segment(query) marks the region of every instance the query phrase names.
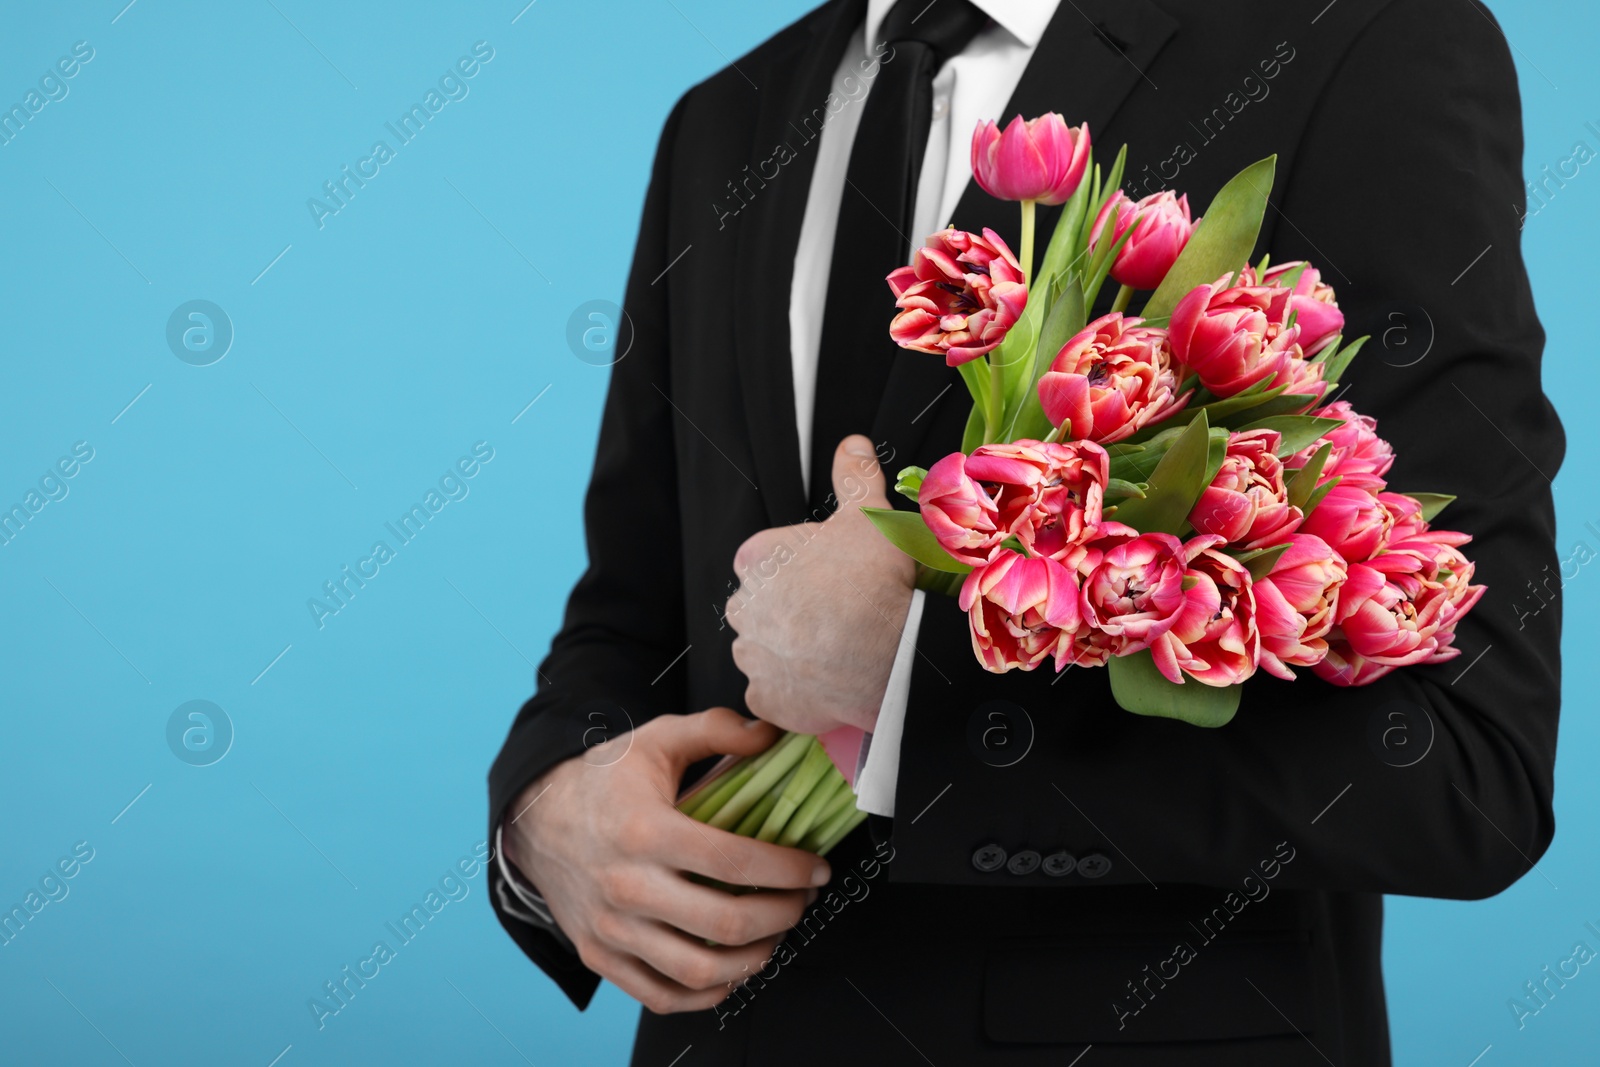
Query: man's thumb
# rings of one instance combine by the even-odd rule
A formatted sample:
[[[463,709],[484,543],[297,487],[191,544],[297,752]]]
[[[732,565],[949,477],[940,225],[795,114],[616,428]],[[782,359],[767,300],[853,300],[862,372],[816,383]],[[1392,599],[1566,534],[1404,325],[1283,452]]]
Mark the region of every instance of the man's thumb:
[[[862,435],[852,435],[844,438],[836,449],[832,471],[832,483],[839,513],[864,506],[888,507],[885,478],[870,439]]]

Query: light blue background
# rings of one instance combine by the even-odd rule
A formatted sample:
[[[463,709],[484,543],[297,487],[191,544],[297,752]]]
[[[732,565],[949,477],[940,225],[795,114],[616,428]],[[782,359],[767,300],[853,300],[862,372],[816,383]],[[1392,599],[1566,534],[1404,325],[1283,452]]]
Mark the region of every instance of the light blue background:
[[[6,6],[0,38],[0,103],[9,106],[80,39],[96,54],[0,155],[0,505],[14,504],[79,440],[93,458],[0,554],[0,903],[15,903],[79,840],[96,855],[0,955],[0,1059],[20,1063],[244,1064],[450,1063],[623,1064],[637,1009],[610,986],[582,1016],[513,948],[486,907],[482,874],[319,1032],[306,1003],[482,839],[485,770],[531,680],[582,561],[579,514],[607,373],[576,358],[564,339],[569,314],[586,300],[619,299],[655,136],[677,94],[801,13],[809,4],[663,0],[579,4],[557,0],[418,4],[91,2]],[[1519,1033],[1505,1002],[1600,922],[1594,691],[1597,577],[1585,569],[1566,590],[1567,693],[1556,799],[1561,832],[1540,870],[1488,903],[1391,900],[1385,959],[1397,1063],[1493,1067],[1592,1059],[1600,972],[1589,967]],[[1592,366],[1600,171],[1589,166],[1528,223],[1523,243],[1549,338],[1545,385],[1565,417],[1571,451],[1556,483],[1563,556],[1599,515]],[[1530,176],[1600,138],[1593,10],[1578,0],[1501,0],[1496,9],[1519,52]],[[319,230],[305,203],[375,140],[480,39],[495,53],[454,101]],[[479,440],[495,458],[321,630],[305,603],[369,546]],[[224,307],[237,332],[226,358],[206,368],[180,362],[164,341],[169,313],[196,297]],[[164,735],[172,710],[194,698],[220,704],[237,733],[225,759],[203,768],[176,759]]]

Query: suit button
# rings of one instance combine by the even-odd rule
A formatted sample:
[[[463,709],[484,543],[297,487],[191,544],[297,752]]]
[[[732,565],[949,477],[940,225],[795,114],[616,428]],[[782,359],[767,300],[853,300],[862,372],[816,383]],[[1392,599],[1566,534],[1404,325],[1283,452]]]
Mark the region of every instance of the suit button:
[[[1059,851],[1043,858],[1042,865],[1045,875],[1052,877],[1063,877],[1071,873],[1077,866],[1077,859],[1070,853],[1063,851]]]
[[[989,873],[997,870],[1006,864],[1007,854],[1005,850],[997,845],[991,844],[980,847],[973,853],[972,862],[975,868],[982,872]]]
[[[1007,864],[1007,868],[1012,874],[1021,876],[1031,874],[1039,867],[1041,860],[1040,854],[1036,851],[1030,850],[1023,850],[1012,856]]]
[[[1095,879],[1102,877],[1110,871],[1112,865],[1110,860],[1102,854],[1092,853],[1083,857],[1077,864],[1077,870],[1080,875],[1086,878]]]

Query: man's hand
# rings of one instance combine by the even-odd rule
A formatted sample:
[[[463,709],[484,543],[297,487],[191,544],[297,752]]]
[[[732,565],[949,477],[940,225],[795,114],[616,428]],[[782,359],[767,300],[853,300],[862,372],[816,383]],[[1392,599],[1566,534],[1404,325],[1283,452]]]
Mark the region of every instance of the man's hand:
[[[886,540],[858,509],[863,506],[888,507],[884,479],[870,440],[855,434],[842,440],[835,454],[831,478],[840,508],[824,522],[763,530],[744,541],[733,562],[741,584],[726,605],[726,619],[738,635],[732,647],[734,661],[749,681],[745,700],[754,714],[794,732],[821,733],[846,723],[871,731],[885,690],[914,587],[915,563]]]
[[[673,807],[681,776],[693,761],[717,754],[751,755],[767,749],[779,736],[776,728],[723,707],[693,715],[667,714],[550,769],[518,798],[503,829],[506,856],[537,888],[584,963],[656,1013],[703,1010],[723,1001],[735,984],[761,969],[830,873],[827,863],[811,853],[745,838],[698,823]],[[765,891],[738,896],[688,880],[688,872]],[[598,759],[613,746],[629,746],[621,758]]]

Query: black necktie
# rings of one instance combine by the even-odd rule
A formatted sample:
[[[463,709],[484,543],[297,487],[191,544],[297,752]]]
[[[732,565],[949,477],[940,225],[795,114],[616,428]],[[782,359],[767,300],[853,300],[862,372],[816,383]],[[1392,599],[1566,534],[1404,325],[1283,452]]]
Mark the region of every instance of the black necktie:
[[[928,235],[911,233],[919,176],[932,118],[932,81],[945,60],[960,52],[987,22],[987,16],[967,0],[898,0],[885,18],[878,37],[893,49],[885,53],[869,93],[850,155],[833,250],[820,346],[808,492],[812,508],[832,510],[830,469],[839,440],[852,433],[869,434],[897,349],[887,331],[896,308],[885,278],[894,269],[905,264],[909,248]]]

